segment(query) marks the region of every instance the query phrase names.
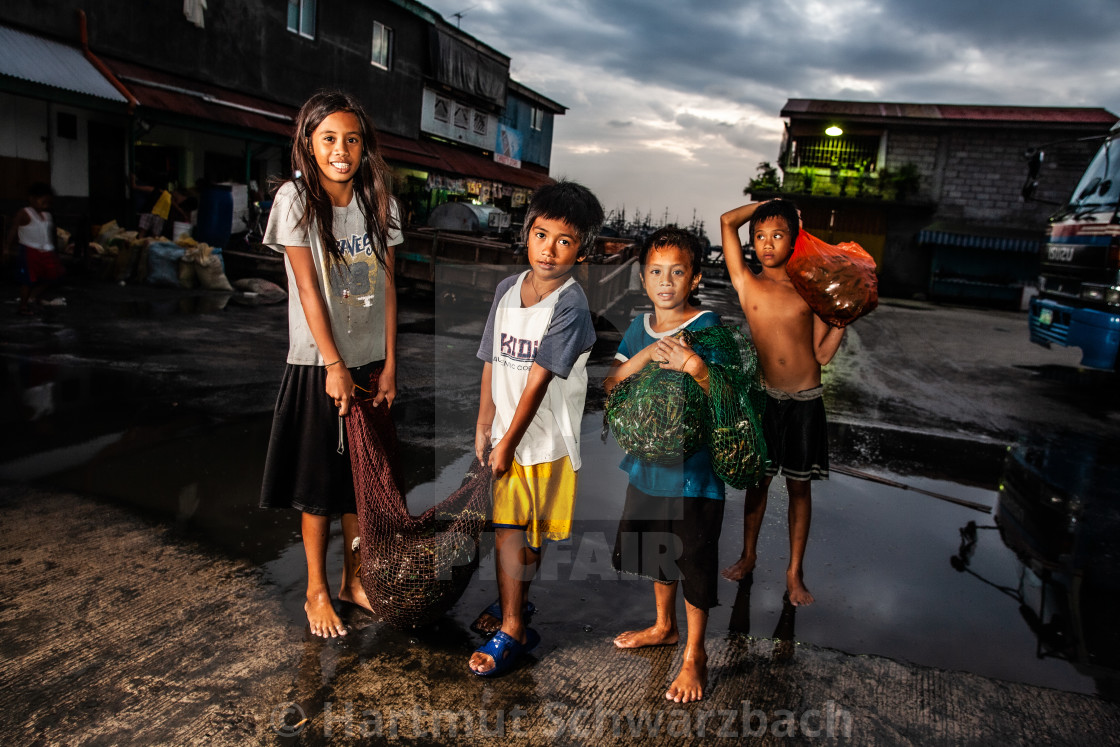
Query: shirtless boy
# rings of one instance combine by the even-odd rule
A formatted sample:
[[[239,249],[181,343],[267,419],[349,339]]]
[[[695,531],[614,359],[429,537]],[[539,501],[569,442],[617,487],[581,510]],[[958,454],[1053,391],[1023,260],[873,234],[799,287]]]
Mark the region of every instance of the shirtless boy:
[[[811,523],[811,479],[828,479],[828,448],[825,412],[821,395],[821,367],[833,359],[843,338],[844,329],[829,326],[814,314],[792,285],[786,271],[801,222],[796,206],[790,201],[779,199],[742,206],[721,215],[721,230],[726,265],[757,348],[768,394],[762,425],[771,463],[760,486],[747,489],[743,548],[740,560],[722,572],[725,578],[738,581],[753,571],[757,560],[757,542],[766,507],[769,482],[780,472],[785,474],[789,500],[788,517],[791,559],[786,573],[788,598],[793,605],[808,605],[815,600],[804,583],[802,565]],[[754,250],[763,268],[757,275],[744,262],[738,229],[749,221]]]

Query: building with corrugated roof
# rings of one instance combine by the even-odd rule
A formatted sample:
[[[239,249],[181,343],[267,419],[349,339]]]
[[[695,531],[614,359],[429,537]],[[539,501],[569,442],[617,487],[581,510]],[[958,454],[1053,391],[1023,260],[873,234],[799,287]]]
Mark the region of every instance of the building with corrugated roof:
[[[358,95],[376,123],[384,156],[394,170],[394,190],[418,223],[442,200],[486,201],[516,212],[531,190],[548,182],[554,117],[567,111],[564,106],[510,78],[510,58],[447,22],[438,13],[413,0],[323,3],[316,0],[155,3],[127,0],[39,0],[0,4],[0,129],[0,165],[7,178],[0,183],[0,208],[7,214],[21,200],[30,181],[50,181],[57,191],[56,218],[90,222],[131,218],[130,174],[147,173],[190,187],[200,180],[256,185],[258,195],[266,196],[268,178],[285,172],[296,110],[316,89],[339,88]]]
[[[1038,253],[1053,204],[1065,202],[1100,141],[1118,117],[1102,108],[994,106],[789,99],[780,114],[788,121],[778,161],[783,175],[781,191],[799,203],[808,229],[828,241],[856,240],[871,252],[879,264],[881,285],[885,293],[1018,303],[1024,288],[1036,282]],[[1025,153],[1047,144],[1044,171],[1034,200],[1023,200],[1022,191],[1027,173]]]

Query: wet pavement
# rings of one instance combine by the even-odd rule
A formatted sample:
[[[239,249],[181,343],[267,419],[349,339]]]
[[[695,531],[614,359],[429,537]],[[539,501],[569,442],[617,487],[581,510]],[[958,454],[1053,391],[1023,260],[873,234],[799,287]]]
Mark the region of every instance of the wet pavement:
[[[90,284],[72,288],[68,307],[2,326],[4,456],[0,460],[5,537],[0,550],[5,699],[0,733],[24,741],[131,741],[305,742],[350,740],[397,716],[399,738],[444,744],[448,726],[432,714],[465,708],[483,737],[480,708],[512,719],[505,737],[575,743],[629,738],[634,718],[662,713],[662,738],[699,737],[697,714],[738,709],[748,700],[776,727],[780,710],[807,715],[808,729],[765,732],[810,738],[817,716],[851,717],[853,742],[1094,742],[1120,725],[1116,681],[1120,666],[1116,474],[1120,402],[1110,377],[1075,369],[1078,352],[1030,346],[1023,314],[890,301],[853,328],[826,378],[834,463],[855,470],[818,486],[806,569],[818,604],[794,613],[781,602],[786,548],[783,490],[774,489],[752,586],[723,583],[710,625],[713,673],[705,703],[675,710],[659,700],[680,651],[616,652],[608,641],[618,631],[647,623],[653,606],[649,583],[616,579],[608,555],[626,484],[614,441],[601,442],[601,390],[592,389],[583,428],[584,462],[574,539],[548,549],[532,593],[544,642],[523,669],[497,683],[466,676],[465,659],[479,642],[467,625],[496,594],[491,553],[451,615],[432,629],[402,633],[361,618],[344,644],[305,641],[302,607],[304,569],[295,516],[255,509],[272,404],[286,348],[284,306],[241,306],[233,296]],[[437,295],[405,294],[401,316],[401,392],[395,414],[403,439],[410,507],[415,513],[450,493],[464,472],[478,386],[475,351],[485,306]],[[593,382],[605,371],[626,317],[604,319],[590,371]],[[740,549],[742,501],[729,502],[720,554],[728,564]],[[726,285],[711,281],[703,299],[737,323]],[[974,502],[994,511],[972,510],[934,496]]]

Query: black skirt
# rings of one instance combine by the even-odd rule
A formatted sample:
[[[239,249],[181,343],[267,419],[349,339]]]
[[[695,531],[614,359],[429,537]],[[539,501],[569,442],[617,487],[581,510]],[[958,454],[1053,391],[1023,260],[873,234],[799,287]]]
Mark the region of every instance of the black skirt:
[[[332,399],[325,393],[326,369],[321,366],[287,364],[276,404],[264,473],[260,503],[261,508],[293,508],[311,514],[330,516],[357,512],[350,457],[344,426]],[[349,369],[356,385],[374,392],[383,361]]]

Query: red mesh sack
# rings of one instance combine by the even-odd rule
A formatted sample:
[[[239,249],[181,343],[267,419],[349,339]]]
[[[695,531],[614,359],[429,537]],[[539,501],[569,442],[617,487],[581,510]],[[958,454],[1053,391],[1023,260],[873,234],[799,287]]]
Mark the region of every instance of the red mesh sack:
[[[873,310],[878,304],[876,265],[874,259],[857,243],[847,241],[833,246],[801,229],[786,270],[796,290],[816,314],[825,322],[836,327],[843,327]]]
[[[360,540],[360,579],[376,618],[397,628],[411,628],[431,623],[451,608],[463,593],[477,567],[480,535],[487,521],[491,497],[491,470],[475,458],[459,489],[419,516],[411,516],[396,473],[396,434],[386,406],[373,407],[370,400],[355,400],[345,419],[356,495]]]

